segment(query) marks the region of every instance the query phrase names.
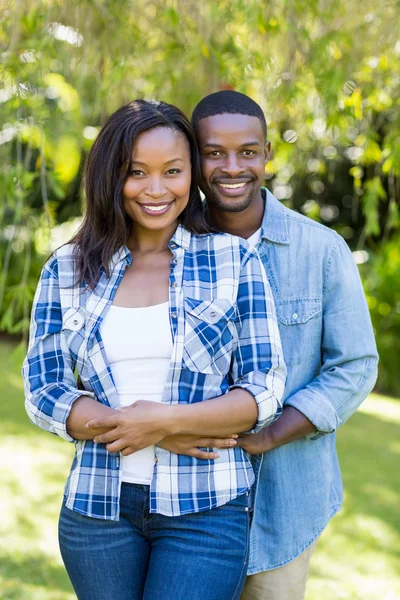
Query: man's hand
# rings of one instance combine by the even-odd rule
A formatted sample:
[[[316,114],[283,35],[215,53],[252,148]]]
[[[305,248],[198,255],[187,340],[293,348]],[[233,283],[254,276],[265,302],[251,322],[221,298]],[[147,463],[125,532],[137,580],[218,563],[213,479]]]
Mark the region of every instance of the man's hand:
[[[108,451],[113,453],[119,451],[125,456],[149,446],[157,443],[171,433],[171,406],[155,402],[139,400],[129,406],[121,408],[109,416],[90,420],[85,426],[87,429],[112,428],[110,431],[94,436],[94,443],[105,443]]]
[[[219,454],[216,452],[209,452],[199,449],[202,448],[230,448],[236,446],[238,436],[237,434],[233,434],[224,438],[201,437],[193,435],[174,435],[166,437],[157,444],[160,447],[176,454],[181,454],[201,459],[209,460],[219,458]]]
[[[237,445],[243,449],[250,454],[260,454],[274,448],[273,442],[271,434],[271,426],[263,429],[257,434],[240,434]]]
[[[241,447],[250,454],[258,454],[266,452],[302,438],[308,435],[316,433],[315,426],[299,411],[295,408],[290,406],[285,406],[281,416],[274,422],[256,434],[241,434],[238,439],[238,446]]]

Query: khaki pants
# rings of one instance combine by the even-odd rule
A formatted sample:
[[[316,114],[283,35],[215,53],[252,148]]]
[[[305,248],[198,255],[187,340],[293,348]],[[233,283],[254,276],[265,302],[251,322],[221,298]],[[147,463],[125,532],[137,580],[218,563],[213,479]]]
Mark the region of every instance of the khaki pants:
[[[291,562],[279,568],[263,572],[247,577],[246,583],[240,600],[303,600],[304,598],[310,560],[316,544],[315,542],[299,556]]]

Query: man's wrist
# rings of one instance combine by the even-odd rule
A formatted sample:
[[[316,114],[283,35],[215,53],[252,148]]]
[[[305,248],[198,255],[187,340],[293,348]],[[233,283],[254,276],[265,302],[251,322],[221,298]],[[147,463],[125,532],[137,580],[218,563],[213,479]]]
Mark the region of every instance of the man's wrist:
[[[280,445],[279,442],[277,434],[276,436],[276,431],[273,423],[262,430],[262,442],[263,452],[267,452],[276,448]]]

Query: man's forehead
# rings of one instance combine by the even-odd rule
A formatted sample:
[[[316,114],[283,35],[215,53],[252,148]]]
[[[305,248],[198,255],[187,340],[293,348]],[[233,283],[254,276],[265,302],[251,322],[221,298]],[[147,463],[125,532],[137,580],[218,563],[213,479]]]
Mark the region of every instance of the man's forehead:
[[[203,118],[198,123],[198,131],[201,142],[204,143],[211,137],[237,137],[239,135],[242,137],[250,137],[263,140],[263,131],[261,123],[257,117],[248,115],[232,113],[222,113],[224,114],[215,115]]]

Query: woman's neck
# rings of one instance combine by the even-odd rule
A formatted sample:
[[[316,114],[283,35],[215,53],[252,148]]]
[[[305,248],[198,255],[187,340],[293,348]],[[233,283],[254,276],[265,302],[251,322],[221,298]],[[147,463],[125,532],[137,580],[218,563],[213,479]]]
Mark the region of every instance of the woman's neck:
[[[127,245],[131,251],[146,254],[156,254],[166,251],[171,238],[176,230],[178,223],[175,222],[163,230],[151,230],[142,227],[136,223],[132,224],[130,233],[128,238]]]

